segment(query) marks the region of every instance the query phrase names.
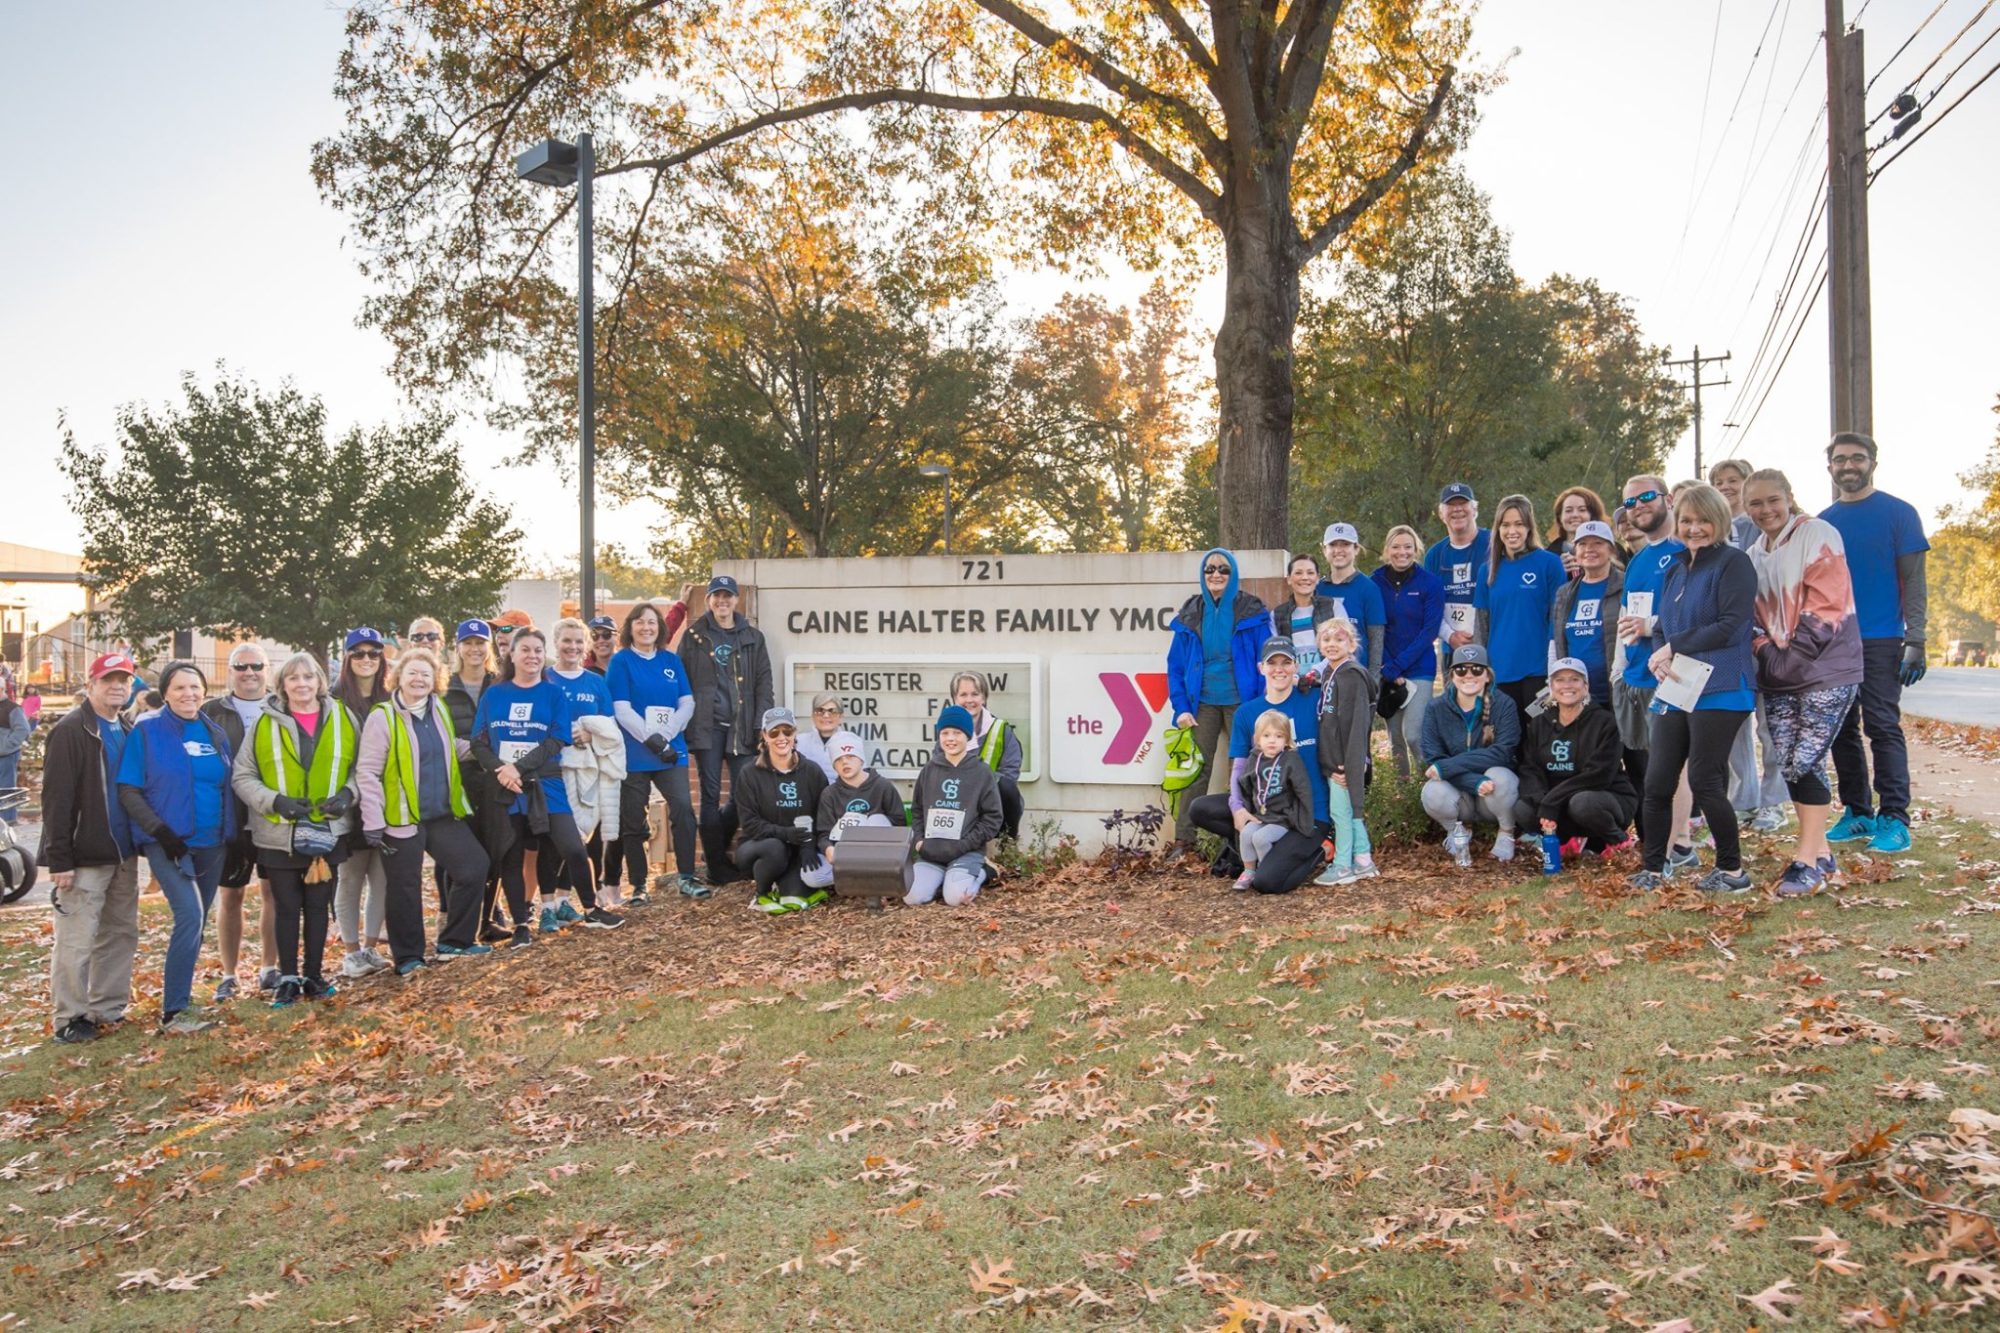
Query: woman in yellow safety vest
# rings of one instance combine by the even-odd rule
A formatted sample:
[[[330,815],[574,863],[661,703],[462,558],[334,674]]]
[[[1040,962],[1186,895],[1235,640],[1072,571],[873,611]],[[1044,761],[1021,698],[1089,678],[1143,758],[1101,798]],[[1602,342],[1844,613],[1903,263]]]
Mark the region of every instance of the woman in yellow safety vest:
[[[971,748],[996,776],[1002,808],[1004,837],[1017,840],[1025,805],[1018,784],[1024,761],[1024,752],[1020,739],[1010,724],[987,710],[988,689],[986,677],[978,671],[964,670],[955,674],[950,681],[950,702],[966,709],[972,716],[975,728]],[[934,747],[934,759],[942,753]]]
[[[272,887],[281,975],[272,1000],[273,1007],[333,996],[336,988],[323,977],[322,966],[336,867],[349,856],[345,836],[351,829],[356,794],[352,781],[358,746],[355,726],[346,710],[330,697],[326,675],[315,654],[300,652],[288,659],[278,674],[276,686],[232,760],[232,786],[246,807],[256,862]]]
[[[428,851],[447,897],[435,955],[441,960],[492,952],[476,938],[482,892],[489,868],[488,856],[466,821],[472,808],[462,783],[460,761],[470,750],[436,691],[442,671],[437,656],[425,648],[409,648],[396,662],[394,689],[389,701],[376,706],[363,724],[356,772],[364,840],[381,851],[388,868],[386,918],[390,945],[398,976],[408,977],[426,966],[422,890],[422,859]]]

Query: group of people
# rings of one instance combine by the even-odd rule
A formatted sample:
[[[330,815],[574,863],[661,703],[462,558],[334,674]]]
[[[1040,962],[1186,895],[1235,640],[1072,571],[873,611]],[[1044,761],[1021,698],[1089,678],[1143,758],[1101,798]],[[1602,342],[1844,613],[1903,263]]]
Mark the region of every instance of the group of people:
[[[839,696],[816,696],[809,726],[774,701],[770,657],[762,635],[740,612],[737,581],[721,574],[709,582],[704,613],[689,623],[685,604],[636,603],[621,620],[564,618],[546,633],[519,611],[458,622],[446,661],[442,621],[414,620],[397,653],[372,626],[347,633],[333,680],[313,652],[293,653],[274,670],[262,646],[242,643],[230,654],[228,691],[215,698],[193,662],[169,662],[139,703],[140,669],[129,652],[106,652],[92,662],[82,700],[50,733],[43,778],[43,861],[53,884],[56,931],[51,966],[57,1041],[88,1042],[129,1011],[137,942],[138,862],[143,857],[173,911],[161,993],[161,1029],[185,1035],[214,1025],[192,996],[207,921],[214,916],[222,967],[216,1001],[238,997],[246,889],[254,877],[262,894],[260,987],[277,1007],[334,995],[327,936],[337,931],[345,979],[392,969],[404,978],[444,961],[525,946],[570,926],[614,930],[648,900],[650,799],[660,795],[681,896],[697,900],[747,876],[758,912],[803,912],[828,900],[844,831],[865,824],[912,829],[909,904],[970,902],[997,873],[984,854],[992,839],[1019,831],[1022,748],[1009,725],[988,712],[985,677],[961,671],[933,725],[936,745],[907,809],[894,783],[868,769],[863,741],[845,728]],[[438,903],[435,945],[426,934],[423,865],[430,858]],[[702,798],[697,824],[688,773]]]
[[[1363,817],[1373,719],[1382,718],[1398,780],[1422,782],[1421,800],[1458,865],[1469,866],[1475,827],[1492,826],[1491,857],[1512,861],[1521,835],[1541,839],[1545,868],[1640,843],[1634,889],[1652,890],[1685,873],[1711,893],[1748,891],[1740,828],[1777,832],[1793,808],[1799,834],[1774,888],[1782,897],[1814,894],[1839,872],[1832,846],[1851,842],[1888,855],[1910,848],[1910,788],[1899,695],[1925,675],[1926,538],[1914,507],[1874,487],[1878,448],[1869,436],[1842,432],[1825,449],[1835,500],[1816,516],[1804,510],[1783,472],[1725,459],[1701,482],[1632,476],[1612,507],[1580,485],[1559,493],[1545,533],[1528,496],[1505,496],[1484,528],[1472,487],[1454,482],[1438,496],[1444,535],[1425,550],[1412,527],[1391,528],[1372,576],[1359,575],[1360,534],[1344,521],[1324,530],[1325,572],[1311,553],[1291,557],[1283,602],[1272,608],[1241,586],[1235,556],[1219,548],[1202,556],[1199,589],[1177,613],[1167,661],[1171,707],[1219,789],[1187,802],[1179,821],[1224,839],[1214,868],[1241,889],[1283,894],[1307,882],[1341,885],[1378,875]],[[1713,863],[1703,872],[1691,829],[1697,811],[1713,841]],[[1836,821],[1824,768],[1831,754],[1843,811]]]

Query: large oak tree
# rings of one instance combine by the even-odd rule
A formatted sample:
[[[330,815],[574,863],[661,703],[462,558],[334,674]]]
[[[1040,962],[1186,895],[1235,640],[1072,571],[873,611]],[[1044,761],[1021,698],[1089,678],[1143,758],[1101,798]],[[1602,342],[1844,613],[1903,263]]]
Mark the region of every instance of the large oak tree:
[[[686,218],[689,193],[768,154],[814,163],[863,162],[856,180],[924,198],[929,242],[977,249],[980,237],[1025,254],[1065,258],[1112,246],[1144,265],[1218,238],[1227,280],[1216,351],[1220,535],[1233,546],[1282,545],[1293,413],[1292,344],[1304,268],[1360,227],[1423,156],[1449,150],[1469,119],[1469,82],[1455,72],[1469,33],[1457,0],[1073,0],[1059,7],[995,0],[608,0],[363,0],[353,8],[336,90],[349,109],[345,130],[317,146],[313,170],[326,197],[350,213],[364,268],[380,284],[363,317],[393,338],[405,381],[435,388],[489,373],[497,352],[533,356],[568,330],[558,259],[571,202],[514,182],[510,155],[544,136],[593,132],[602,178],[635,181],[600,204],[599,255],[608,277],[601,359],[613,374],[623,340],[646,338],[642,324],[619,319],[624,292]]]

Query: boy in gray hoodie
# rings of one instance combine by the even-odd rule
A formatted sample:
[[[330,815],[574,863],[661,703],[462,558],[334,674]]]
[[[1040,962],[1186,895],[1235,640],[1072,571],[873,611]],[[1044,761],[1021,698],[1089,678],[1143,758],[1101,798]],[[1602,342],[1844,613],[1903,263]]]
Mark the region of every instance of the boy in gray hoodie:
[[[973,900],[987,877],[984,848],[1001,830],[1003,818],[997,781],[989,768],[969,748],[974,725],[968,710],[953,704],[941,710],[934,728],[939,752],[918,775],[914,793],[912,826],[917,837],[912,886],[905,900],[910,905],[925,905],[941,895],[948,906],[958,906]]]

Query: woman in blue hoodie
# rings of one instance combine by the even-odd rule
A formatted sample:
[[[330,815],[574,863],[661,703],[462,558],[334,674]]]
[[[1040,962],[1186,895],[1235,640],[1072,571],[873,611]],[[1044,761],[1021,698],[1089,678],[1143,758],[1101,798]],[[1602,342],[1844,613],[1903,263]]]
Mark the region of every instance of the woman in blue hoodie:
[[[1218,740],[1231,731],[1236,706],[1263,693],[1258,667],[1260,645],[1269,634],[1270,614],[1260,598],[1239,589],[1238,563],[1231,552],[1215,547],[1201,557],[1199,590],[1184,603],[1173,622],[1167,664],[1170,703],[1178,727],[1193,727],[1204,766],[1203,791],[1213,784]]]
[[[192,663],[177,660],[164,667],[157,687],[164,706],[139,718],[123,751],[117,777],[119,801],[135,829],[135,839],[173,912],[173,926],[163,971],[161,1030],[184,1035],[215,1026],[190,1009],[190,994],[207,915],[219,884],[228,843],[235,834],[235,806],[230,797],[231,751],[220,724],[200,712],[207,690],[205,677]]]

